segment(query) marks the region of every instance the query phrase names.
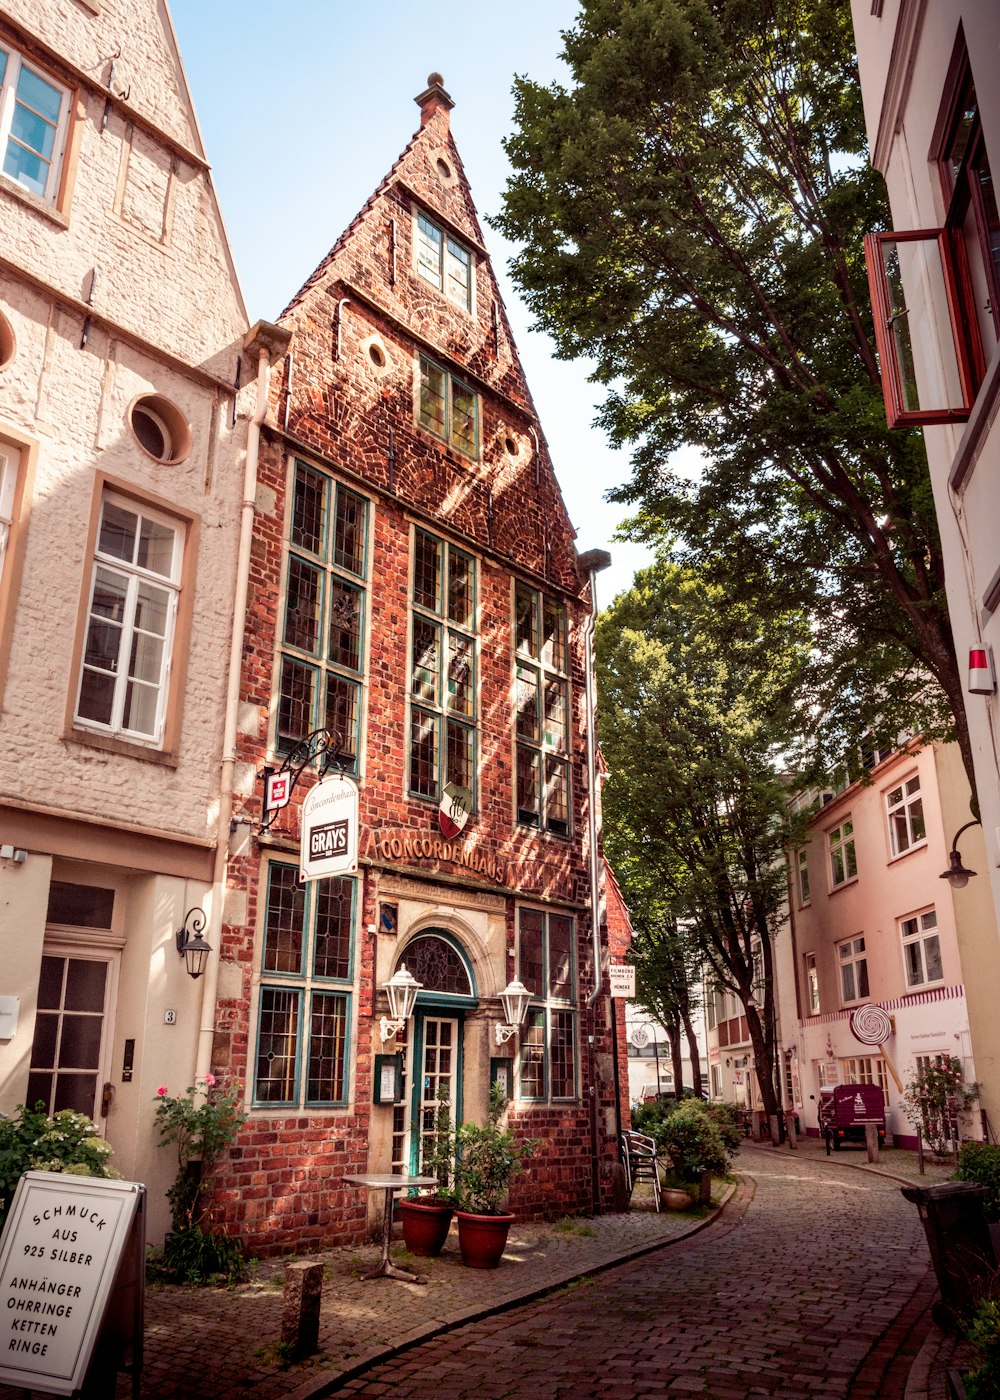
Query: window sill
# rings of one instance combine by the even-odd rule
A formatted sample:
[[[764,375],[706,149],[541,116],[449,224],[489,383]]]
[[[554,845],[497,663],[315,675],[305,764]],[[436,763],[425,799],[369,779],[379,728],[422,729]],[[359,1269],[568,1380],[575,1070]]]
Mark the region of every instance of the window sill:
[[[829,891],[830,895],[835,894],[847,888],[857,884],[859,876],[855,875],[835,885],[832,885]]]
[[[69,217],[66,212],[30,191],[0,172],[0,190],[52,221],[57,226],[64,229],[69,228]]]
[[[156,749],[116,737],[92,732],[78,727],[72,727],[63,736],[63,742],[92,748],[164,767],[175,768],[179,765],[176,753]]]
[[[926,849],[928,844],[926,836],[922,840],[915,842],[905,850],[894,854],[890,855],[887,864],[891,865],[903,859],[917,851]]]

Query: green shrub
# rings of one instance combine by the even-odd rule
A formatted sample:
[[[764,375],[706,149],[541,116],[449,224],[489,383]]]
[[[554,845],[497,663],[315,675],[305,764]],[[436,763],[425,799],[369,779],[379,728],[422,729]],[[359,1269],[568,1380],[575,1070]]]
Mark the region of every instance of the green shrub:
[[[632,1130],[659,1139],[659,1134],[663,1124],[677,1106],[677,1100],[657,1101],[653,1100],[641,1104],[631,1110]]]
[[[113,1179],[119,1174],[107,1164],[113,1148],[98,1133],[92,1121],[84,1115],[67,1108],[50,1117],[40,1101],[32,1110],[19,1104],[13,1117],[0,1120],[0,1222],[11,1201],[21,1174],[35,1170]]]
[[[706,1104],[706,1109],[709,1115],[720,1131],[727,1154],[731,1157],[739,1150],[744,1138],[743,1129],[740,1122],[740,1110],[735,1103],[719,1101]]]
[[[986,1299],[978,1306],[967,1334],[976,1351],[978,1364],[963,1376],[967,1400],[994,1400],[1000,1393],[1000,1303],[995,1299]]]
[[[147,1266],[147,1276],[153,1281],[201,1286],[216,1283],[237,1283],[247,1280],[249,1269],[238,1240],[221,1231],[206,1231],[197,1226],[192,1226],[167,1235],[162,1250],[151,1250]]]
[[[728,1170],[730,1156],[723,1133],[703,1102],[697,1099],[681,1101],[663,1123],[657,1141],[669,1154],[675,1170],[682,1180],[689,1182],[698,1181],[705,1170],[720,1175]]]
[[[987,1220],[994,1224],[1000,1222],[1000,1147],[977,1142],[963,1144],[959,1156],[954,1179],[975,1182],[988,1188],[991,1194],[983,1201]]]

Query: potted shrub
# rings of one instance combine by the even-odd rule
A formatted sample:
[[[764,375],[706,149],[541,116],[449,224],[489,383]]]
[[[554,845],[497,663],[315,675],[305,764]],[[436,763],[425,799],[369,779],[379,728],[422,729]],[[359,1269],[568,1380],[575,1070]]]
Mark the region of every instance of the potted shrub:
[[[481,1126],[473,1123],[462,1124],[457,1131],[456,1188],[459,1244],[463,1263],[470,1267],[496,1268],[504,1251],[513,1215],[503,1209],[510,1182],[535,1150],[537,1140],[527,1140],[519,1144],[515,1142],[513,1130],[499,1126],[507,1101],[501,1086],[491,1085],[487,1123]]]
[[[440,1090],[434,1117],[432,1137],[424,1140],[422,1153],[421,1173],[436,1177],[438,1185],[423,1194],[401,1200],[399,1206],[405,1246],[409,1253],[423,1257],[434,1257],[440,1253],[447,1238],[454,1212],[455,1196],[452,1188],[455,1166],[455,1134],[452,1123],[448,1091],[446,1086]]]

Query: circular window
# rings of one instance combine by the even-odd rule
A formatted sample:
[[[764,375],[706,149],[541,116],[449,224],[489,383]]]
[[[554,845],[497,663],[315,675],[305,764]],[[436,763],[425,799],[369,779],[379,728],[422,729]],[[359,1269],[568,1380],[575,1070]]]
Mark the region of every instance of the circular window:
[[[164,463],[175,464],[184,460],[191,448],[191,433],[187,421],[179,408],[162,395],[145,395],[134,402],[129,413],[130,426],[140,446],[156,460]]]
[[[383,368],[387,362],[385,352],[378,344],[373,342],[368,346],[368,354],[371,361],[377,368]]]
[[[453,173],[449,163],[443,158],[438,158],[436,162],[436,169],[441,178],[446,181],[451,180]]]
[[[512,456],[516,456],[518,452],[518,445],[512,436],[508,434],[504,438],[504,446],[506,451]]]
[[[0,312],[0,368],[4,367],[13,359],[16,346],[13,330],[6,317]]]

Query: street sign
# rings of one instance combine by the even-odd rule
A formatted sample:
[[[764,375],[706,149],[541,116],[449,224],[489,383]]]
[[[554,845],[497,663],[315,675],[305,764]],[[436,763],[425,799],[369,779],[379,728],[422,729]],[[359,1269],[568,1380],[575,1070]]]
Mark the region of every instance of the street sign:
[[[307,794],[302,804],[300,862],[300,882],[356,872],[358,867],[358,813],[359,791],[356,783],[344,774],[327,774]]]
[[[635,966],[630,964],[611,964],[609,971],[609,988],[612,998],[635,998]]]

